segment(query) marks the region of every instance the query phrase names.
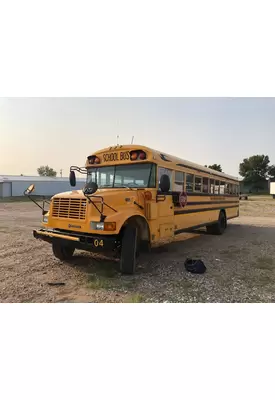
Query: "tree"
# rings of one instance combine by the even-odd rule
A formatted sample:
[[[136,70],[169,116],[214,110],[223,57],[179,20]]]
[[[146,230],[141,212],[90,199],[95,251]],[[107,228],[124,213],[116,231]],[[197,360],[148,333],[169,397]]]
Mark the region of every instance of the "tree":
[[[209,165],[208,168],[212,169],[216,171],[222,172],[222,168],[221,165],[215,164],[211,165]],[[205,167],[207,167],[207,166],[206,164]]]
[[[45,166],[40,166],[37,170],[38,174],[41,176],[43,176],[56,177],[57,173],[56,171],[51,168],[47,165]]]
[[[264,155],[255,155],[248,158],[245,158],[241,164],[240,162],[239,170],[239,174],[244,178],[244,182],[248,183],[252,183],[264,181],[268,178],[268,173],[270,168],[269,165],[270,161],[268,156]]]
[[[269,167],[268,172],[269,177],[273,179],[275,178],[275,165],[273,165]]]
[[[245,158],[241,164],[240,162],[239,170],[239,174],[244,178],[242,183],[246,184],[251,185],[253,189],[259,190],[260,189],[264,189],[266,184],[267,179],[271,176],[275,175],[275,166],[269,166],[270,161],[268,155],[255,155],[248,158]]]

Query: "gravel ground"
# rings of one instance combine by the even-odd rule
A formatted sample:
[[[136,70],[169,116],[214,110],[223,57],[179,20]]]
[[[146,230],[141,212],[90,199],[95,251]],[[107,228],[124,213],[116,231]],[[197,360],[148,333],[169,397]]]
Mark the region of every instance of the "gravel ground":
[[[173,243],[154,250],[150,255],[142,256],[136,276],[121,276],[118,270],[118,263],[113,260],[102,258],[83,252],[77,252],[72,263],[62,263],[53,257],[50,245],[32,238],[32,229],[38,227],[41,216],[40,212],[33,204],[24,202],[0,203],[0,302],[7,302],[275,302],[275,200],[258,199],[241,202],[241,216],[231,221],[225,234],[221,237],[206,235],[203,231],[197,235],[187,234]],[[184,262],[187,257],[200,257],[205,263],[208,271],[203,275],[193,275],[186,272]],[[49,285],[58,283],[63,285]]]

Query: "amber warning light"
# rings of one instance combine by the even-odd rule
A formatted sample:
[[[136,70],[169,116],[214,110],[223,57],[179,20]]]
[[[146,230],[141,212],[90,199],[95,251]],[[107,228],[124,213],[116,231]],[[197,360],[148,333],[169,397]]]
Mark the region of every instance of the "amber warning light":
[[[89,156],[88,159],[89,164],[100,164],[100,159],[96,156]]]
[[[144,160],[148,157],[146,157],[146,153],[143,151],[131,151],[130,154],[130,159],[133,161],[140,160]]]

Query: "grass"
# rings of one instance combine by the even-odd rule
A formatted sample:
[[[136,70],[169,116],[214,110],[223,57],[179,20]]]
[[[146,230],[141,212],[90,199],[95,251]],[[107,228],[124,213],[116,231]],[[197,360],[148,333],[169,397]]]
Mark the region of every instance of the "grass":
[[[257,258],[254,264],[254,268],[255,267],[259,269],[268,270],[274,270],[274,260],[272,257],[266,256],[262,256]]]
[[[253,195],[248,195],[248,200],[253,201],[268,201],[273,199],[273,196],[269,194],[251,194]]]
[[[259,246],[263,244],[263,242],[258,240],[252,240],[251,243],[252,245]]]
[[[89,281],[87,284],[87,288],[96,290],[105,289],[109,289],[113,286],[111,280],[101,276],[91,276],[89,277]]]
[[[124,300],[124,303],[144,303],[145,301],[145,297],[143,295],[139,294],[135,293],[137,294],[134,294],[128,297]]]
[[[246,248],[239,248],[235,246],[230,246],[226,249],[224,249],[220,251],[220,254],[223,255],[232,257],[233,260],[234,256],[235,255],[242,255],[249,254],[250,250]],[[219,259],[219,256],[216,257]]]
[[[16,197],[10,197],[0,198],[0,203],[6,203],[23,202],[31,202],[31,200],[26,196],[18,196]],[[32,196],[34,200],[38,201],[49,200],[49,198],[45,198],[38,196]]]

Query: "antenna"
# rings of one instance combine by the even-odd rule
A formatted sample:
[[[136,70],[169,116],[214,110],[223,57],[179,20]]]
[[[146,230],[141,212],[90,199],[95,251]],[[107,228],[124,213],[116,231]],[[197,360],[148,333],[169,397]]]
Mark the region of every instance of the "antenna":
[[[134,136],[132,136],[131,144],[133,144],[134,138]]]
[[[117,135],[117,147],[119,144],[119,135]]]

